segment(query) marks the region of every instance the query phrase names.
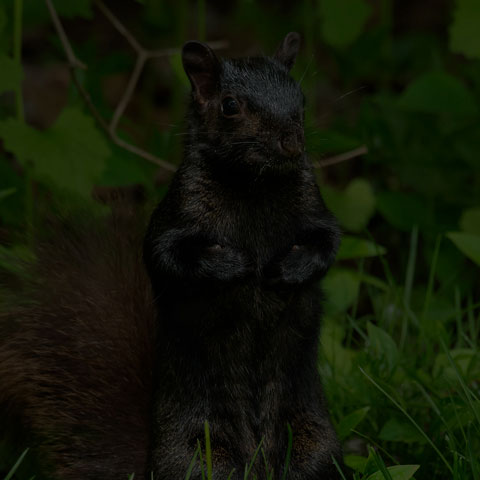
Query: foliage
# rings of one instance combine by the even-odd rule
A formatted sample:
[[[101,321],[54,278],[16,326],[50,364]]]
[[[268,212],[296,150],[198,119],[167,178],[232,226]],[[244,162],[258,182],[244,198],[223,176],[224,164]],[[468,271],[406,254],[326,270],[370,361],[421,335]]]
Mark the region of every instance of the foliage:
[[[480,479],[480,356],[478,345],[480,330],[479,287],[480,243],[480,8],[477,0],[435,3],[436,15],[431,15],[432,2],[409,2],[398,9],[394,1],[347,0],[341,9],[333,0],[304,0],[281,10],[272,3],[243,0],[219,10],[215,3],[133,1],[111,6],[145,44],[153,48],[174,47],[206,30],[207,39],[226,37],[237,51],[249,51],[249,45],[260,45],[270,52],[286,31],[302,31],[306,44],[293,73],[307,93],[307,148],[315,162],[366,145],[369,154],[316,171],[327,205],[333,210],[345,231],[337,262],[325,280],[326,306],[319,363],[334,422],[344,445],[345,463],[353,470],[344,477],[364,480],[389,479]],[[63,107],[50,111],[55,102],[40,102],[42,95],[49,96],[54,89],[45,84],[35,96],[28,94],[36,80],[33,65],[48,73],[53,62],[64,62],[64,53],[43,1],[25,0],[23,7],[24,57],[23,67],[14,56],[18,41],[17,1],[0,3],[0,240],[2,268],[15,268],[8,256],[13,250],[29,257],[31,224],[39,225],[58,199],[67,204],[87,201],[94,185],[115,186],[141,183],[156,201],[166,190],[154,165],[111,142],[93,119],[74,85],[69,83],[59,101]],[[177,54],[148,64],[120,126],[118,135],[175,164],[180,161],[184,106],[188,85]],[[114,29],[108,30],[93,2],[85,0],[54,1],[72,39],[75,53],[89,68],[77,77],[103,118],[110,118],[133,66],[131,51],[120,42]],[[26,120],[19,110],[18,94],[23,80]],[[29,478],[20,466],[17,478]],[[209,20],[199,26],[197,18]]]

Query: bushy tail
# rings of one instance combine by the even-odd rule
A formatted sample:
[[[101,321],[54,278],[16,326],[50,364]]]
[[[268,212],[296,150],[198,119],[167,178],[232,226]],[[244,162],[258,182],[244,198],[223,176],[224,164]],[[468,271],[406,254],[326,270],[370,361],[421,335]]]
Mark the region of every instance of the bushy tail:
[[[10,306],[0,314],[0,436],[8,428],[25,433],[25,446],[32,446],[43,469],[50,469],[49,477],[65,479],[126,479],[134,471],[136,480],[145,474],[151,421],[152,375],[154,340],[154,312],[150,287],[141,257],[142,224],[135,215],[115,215],[107,220],[64,222],[53,229],[54,234],[39,246],[35,263],[27,269],[29,279],[15,285],[17,291],[9,302]]]

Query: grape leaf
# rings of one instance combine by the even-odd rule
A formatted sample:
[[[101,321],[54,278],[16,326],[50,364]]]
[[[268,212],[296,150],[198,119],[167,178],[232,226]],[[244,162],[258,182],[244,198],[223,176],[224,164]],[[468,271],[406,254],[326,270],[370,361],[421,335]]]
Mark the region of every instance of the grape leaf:
[[[327,205],[338,218],[342,226],[351,231],[358,232],[365,228],[375,211],[375,198],[372,187],[369,182],[361,178],[357,178],[352,181],[343,192],[338,191],[326,185],[323,189],[324,198]]]
[[[461,252],[473,261],[478,265],[480,265],[480,235],[473,234],[460,232],[451,232],[446,235],[457,247]]]
[[[371,408],[367,406],[354,411],[342,418],[339,424],[337,429],[339,437],[342,441],[349,436],[352,430],[356,428],[359,423],[363,420],[370,409]]]
[[[357,237],[347,235],[343,235],[337,257],[338,260],[369,257],[374,256],[386,254],[386,250],[385,248],[370,241]]]
[[[326,309],[328,313],[337,313],[347,311],[355,301],[358,295],[360,280],[358,276],[348,270],[332,269],[323,281],[323,287],[325,291],[327,300],[326,305]]]
[[[450,36],[449,43],[450,50],[455,53],[459,53],[464,55],[469,58],[475,59],[480,59],[480,35],[478,35],[480,23],[480,2],[477,0],[457,0],[456,4],[456,8],[453,14],[454,18],[449,31]]]
[[[397,466],[387,467],[388,472],[393,480],[407,480],[411,479],[420,466],[418,465],[395,465]],[[378,471],[368,477],[367,480],[384,480],[385,478],[384,474],[380,471]]]
[[[411,442],[425,443],[425,439],[415,427],[409,422],[395,418],[389,418],[383,426],[379,434],[379,438],[386,441],[413,443]]]
[[[474,115],[479,112],[474,98],[471,93],[460,80],[444,72],[439,71],[437,72],[430,72],[423,75],[414,80],[406,89],[400,97],[398,104],[401,108],[411,111],[438,114],[442,113],[456,115],[462,115],[469,116]]]
[[[0,136],[4,141],[5,148],[16,155],[19,161],[27,168],[31,168],[32,174],[35,179],[84,196],[89,196],[93,186],[100,177],[104,168],[106,160],[110,154],[110,150],[101,133],[96,129],[93,119],[76,109],[71,108],[64,110],[52,128],[42,132],[11,118],[0,123]]]
[[[459,223],[462,231],[473,234],[480,235],[480,207],[473,208],[467,209],[462,212],[461,218]]]

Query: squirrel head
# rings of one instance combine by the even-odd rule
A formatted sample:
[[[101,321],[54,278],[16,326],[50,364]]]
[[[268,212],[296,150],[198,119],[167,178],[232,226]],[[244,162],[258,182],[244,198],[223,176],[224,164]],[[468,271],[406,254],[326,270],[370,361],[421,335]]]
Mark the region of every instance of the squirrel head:
[[[227,166],[263,172],[272,171],[288,171],[299,166],[304,158],[304,96],[298,84],[289,74],[299,50],[300,38],[299,33],[291,32],[283,40],[273,57],[256,57],[220,60],[208,45],[197,42],[189,42],[184,45],[182,53],[183,66],[192,86],[192,95],[190,111],[190,135],[186,145],[187,151],[204,152],[206,157]]]

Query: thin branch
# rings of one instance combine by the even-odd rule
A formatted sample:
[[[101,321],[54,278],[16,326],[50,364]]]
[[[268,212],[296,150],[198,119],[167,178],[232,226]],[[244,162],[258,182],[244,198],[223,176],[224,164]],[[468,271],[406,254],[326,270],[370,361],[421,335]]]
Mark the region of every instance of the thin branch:
[[[165,161],[158,157],[134,145],[127,142],[120,138],[116,134],[112,134],[111,138],[114,143],[118,146],[147,160],[169,171],[174,172],[177,170],[177,167],[170,163]]]
[[[80,95],[83,99],[87,107],[90,111],[99,125],[105,130],[109,137],[110,137],[108,124],[98,111],[95,106],[91,98],[89,93],[85,90],[78,77],[75,68],[71,65],[69,65],[72,79]]]
[[[51,18],[64,49],[69,63],[73,68],[79,68],[84,70],[87,68],[85,64],[78,59],[74,53],[59,17],[51,0],[45,0],[48,9],[50,13]]]
[[[118,146],[167,170],[173,172],[177,169],[174,165],[146,151],[119,138],[115,130],[111,128],[95,106],[89,94],[84,88],[78,78],[76,69],[86,69],[86,65],[77,58],[72,48],[56,10],[51,0],[45,0],[48,9],[53,23],[67,57],[68,64],[70,68],[73,81],[81,97],[99,125],[106,133],[112,142]],[[121,114],[130,100],[131,94],[126,92],[122,97],[121,105],[117,106],[122,108]],[[138,79],[132,82],[133,77],[129,83],[133,83],[132,93]],[[115,126],[119,119],[117,117]]]
[[[368,149],[366,145],[362,145],[362,146],[347,152],[327,158],[323,160],[316,162],[315,165],[316,168],[321,168],[344,162],[368,153]]]
[[[72,78],[75,85],[91,113],[113,143],[120,147],[165,169],[172,172],[176,170],[175,166],[148,152],[119,138],[117,134],[111,130],[105,119],[101,116],[93,103],[89,94],[84,88],[77,76],[75,69],[71,68]]]
[[[110,123],[110,129],[112,133],[116,131],[118,123],[130,101],[132,97],[139,79],[144,67],[147,58],[146,54],[142,51],[138,56],[134,69],[131,75],[126,88],[114,112],[112,119]]]
[[[97,0],[96,3],[98,7],[105,16],[115,28],[130,44],[135,51],[139,54],[145,53],[145,50],[140,44],[137,40],[128,30],[105,4],[101,0]]]

